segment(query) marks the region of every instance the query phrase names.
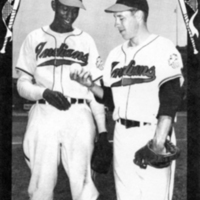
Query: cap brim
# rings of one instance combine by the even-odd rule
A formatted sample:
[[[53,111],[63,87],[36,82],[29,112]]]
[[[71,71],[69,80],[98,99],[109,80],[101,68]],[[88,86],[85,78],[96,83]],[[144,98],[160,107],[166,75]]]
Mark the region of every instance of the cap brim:
[[[83,4],[80,0],[59,0],[60,2],[61,3],[67,6],[76,7],[86,10],[85,6]]]
[[[104,11],[108,13],[121,12],[131,10],[134,8],[132,7],[131,7],[121,4],[115,4],[111,6]]]

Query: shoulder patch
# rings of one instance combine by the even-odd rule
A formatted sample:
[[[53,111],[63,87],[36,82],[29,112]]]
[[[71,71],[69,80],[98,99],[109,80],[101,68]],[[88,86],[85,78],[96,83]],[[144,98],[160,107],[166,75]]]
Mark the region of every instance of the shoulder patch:
[[[96,61],[96,67],[101,70],[105,69],[104,68],[103,66],[103,62],[101,58],[99,57],[101,56],[99,56]]]
[[[174,69],[179,67],[178,55],[174,53],[175,54],[171,54],[168,60],[168,64],[173,68],[174,68]]]

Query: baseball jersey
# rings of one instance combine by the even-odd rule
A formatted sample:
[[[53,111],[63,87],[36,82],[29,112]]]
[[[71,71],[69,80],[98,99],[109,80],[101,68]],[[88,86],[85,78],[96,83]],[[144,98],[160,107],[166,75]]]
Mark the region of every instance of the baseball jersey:
[[[159,101],[159,89],[162,84],[170,80],[177,78],[182,77],[181,69],[182,67],[182,62],[180,54],[171,41],[163,37],[157,35],[151,34],[147,40],[140,45],[133,47],[130,46],[128,41],[112,50],[107,59],[104,68],[104,85],[112,88],[113,97],[115,108],[113,115],[114,120],[122,118],[139,121],[156,123],[158,118],[156,118],[158,111],[160,102]]]
[[[76,98],[91,99],[91,92],[85,87],[74,81],[70,79],[69,75],[71,70],[70,67],[73,67],[73,64],[77,64],[85,69],[90,71],[94,79],[102,75],[102,71],[98,67],[100,62],[100,58],[94,41],[90,35],[76,28],[72,32],[66,33],[58,33],[51,30],[49,26],[45,26],[41,28],[33,31],[26,37],[26,38],[22,45],[19,56],[16,69],[24,72],[35,79],[36,84],[37,88],[42,91],[47,88],[56,91],[62,92],[65,96],[70,97]],[[33,95],[30,92],[25,95],[27,99],[33,100],[37,100],[43,97],[37,94]]]

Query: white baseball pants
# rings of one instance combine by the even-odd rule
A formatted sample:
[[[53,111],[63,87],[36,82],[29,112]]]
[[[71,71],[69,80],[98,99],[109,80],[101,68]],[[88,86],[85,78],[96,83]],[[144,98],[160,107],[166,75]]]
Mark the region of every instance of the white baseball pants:
[[[83,104],[72,105],[70,109],[66,111],[61,111],[47,104],[35,104],[29,112],[29,119],[23,143],[24,153],[25,154],[27,163],[31,171],[31,177],[28,189],[30,200],[53,200],[53,191],[56,184],[58,171],[57,169],[61,159],[64,167],[64,168],[69,178],[70,186],[73,200],[96,200],[98,196],[98,192],[91,178],[91,168],[90,166],[91,156],[93,149],[93,143],[95,135],[95,128],[93,118],[90,110],[87,105]]]
[[[156,125],[145,125],[141,127],[135,127],[126,129],[125,126],[121,125],[120,123],[116,122],[115,130],[114,135],[114,175],[116,187],[117,196],[117,200],[171,200],[172,196],[174,181],[175,166],[175,162],[169,167],[161,169],[157,169],[149,166],[147,166],[147,169],[142,169],[138,166],[133,163],[134,156],[136,151],[145,145],[146,145],[149,140],[153,138],[155,131]],[[175,145],[175,137],[173,132],[172,140]]]

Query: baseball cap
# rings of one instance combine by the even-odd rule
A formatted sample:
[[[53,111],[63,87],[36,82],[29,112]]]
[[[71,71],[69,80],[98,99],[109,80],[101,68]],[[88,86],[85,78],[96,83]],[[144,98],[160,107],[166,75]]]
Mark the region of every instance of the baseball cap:
[[[82,0],[59,0],[59,2],[65,5],[75,7],[81,8],[85,10],[86,10],[82,2]]]
[[[149,8],[148,4],[146,0],[117,0],[115,4],[106,9],[105,12],[109,13],[120,12],[124,11],[131,10],[134,8],[139,9],[137,10],[141,10],[147,13],[148,13]]]

